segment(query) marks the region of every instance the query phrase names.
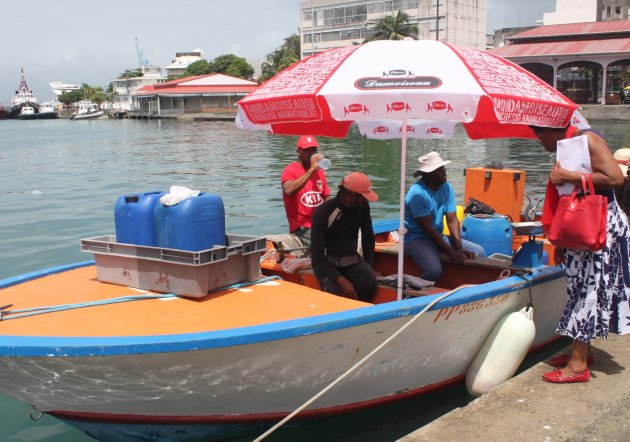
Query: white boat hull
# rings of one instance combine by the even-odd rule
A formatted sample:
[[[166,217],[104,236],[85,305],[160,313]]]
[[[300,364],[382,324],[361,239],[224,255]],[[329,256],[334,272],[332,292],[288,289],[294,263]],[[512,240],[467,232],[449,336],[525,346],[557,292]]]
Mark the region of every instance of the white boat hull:
[[[141,431],[145,426],[155,433],[175,426],[188,428],[191,434],[201,431],[206,439],[271,425],[316,394],[399,329],[438,295],[432,295],[315,317],[236,329],[184,335],[111,338],[50,338],[0,336],[0,390],[80,427],[99,440],[125,440],[113,428]],[[441,301],[352,374],[302,413],[299,417],[318,417],[376,405],[437,389],[463,379],[467,369],[496,323],[505,315],[533,303],[536,332],[533,348],[551,340],[566,300],[564,272],[552,266],[535,272],[534,276],[513,277],[464,289]]]
[[[91,119],[100,117],[104,115],[104,111],[101,110],[99,111],[87,113],[83,113],[77,114],[72,116],[71,119],[76,120]]]

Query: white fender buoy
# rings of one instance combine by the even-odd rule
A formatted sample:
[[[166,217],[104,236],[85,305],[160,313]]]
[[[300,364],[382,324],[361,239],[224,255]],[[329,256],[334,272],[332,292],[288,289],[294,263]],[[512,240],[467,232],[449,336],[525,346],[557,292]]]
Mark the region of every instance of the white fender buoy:
[[[466,374],[466,388],[471,395],[478,396],[484,394],[512,377],[524,359],[533,342],[535,335],[535,325],[533,319],[533,310],[531,306],[504,316],[495,326],[473,361]]]

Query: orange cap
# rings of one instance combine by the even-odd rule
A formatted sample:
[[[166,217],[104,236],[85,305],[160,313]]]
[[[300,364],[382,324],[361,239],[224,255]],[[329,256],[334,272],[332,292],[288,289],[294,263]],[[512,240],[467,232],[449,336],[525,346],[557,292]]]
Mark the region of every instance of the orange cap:
[[[313,147],[318,147],[318,145],[317,141],[315,137],[311,135],[304,135],[299,138],[297,142],[297,147],[300,149],[307,149]]]
[[[372,191],[371,181],[366,174],[359,172],[351,172],[344,177],[341,182],[341,185],[347,189],[353,192],[361,194],[370,202],[374,202],[378,200],[378,195]]]

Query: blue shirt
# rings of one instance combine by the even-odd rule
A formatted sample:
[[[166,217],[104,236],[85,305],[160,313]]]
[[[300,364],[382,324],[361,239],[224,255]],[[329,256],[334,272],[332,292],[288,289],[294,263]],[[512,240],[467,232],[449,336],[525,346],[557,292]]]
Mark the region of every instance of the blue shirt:
[[[405,242],[409,242],[413,239],[418,238],[429,239],[415,219],[428,216],[432,217],[434,227],[440,234],[443,230],[443,217],[448,213],[456,212],[456,205],[454,192],[450,183],[446,183],[442,185],[436,190],[429,189],[421,178],[414,184],[410,188],[405,198],[405,205],[404,222],[407,233],[405,236]]]

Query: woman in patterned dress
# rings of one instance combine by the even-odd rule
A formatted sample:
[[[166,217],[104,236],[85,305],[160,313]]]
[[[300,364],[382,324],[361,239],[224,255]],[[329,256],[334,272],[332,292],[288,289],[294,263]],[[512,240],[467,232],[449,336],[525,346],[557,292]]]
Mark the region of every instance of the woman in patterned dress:
[[[554,383],[586,382],[591,378],[587,363],[593,361],[589,354],[590,341],[598,336],[606,339],[609,332],[625,334],[630,332],[630,231],[627,217],[615,200],[614,189],[624,186],[624,177],[605,140],[592,130],[580,130],[571,126],[559,129],[531,126],[541,145],[549,152],[556,152],[558,140],[583,135],[587,137],[592,170],[592,177],[596,192],[608,198],[607,239],[604,248],[596,252],[556,248],[556,262],[563,262],[566,266],[566,276],[568,300],[555,333],[573,338],[570,354],[555,358],[549,363],[560,368],[543,375],[543,380]],[[581,173],[565,169],[558,163],[548,177],[555,186],[570,183],[581,187]]]

